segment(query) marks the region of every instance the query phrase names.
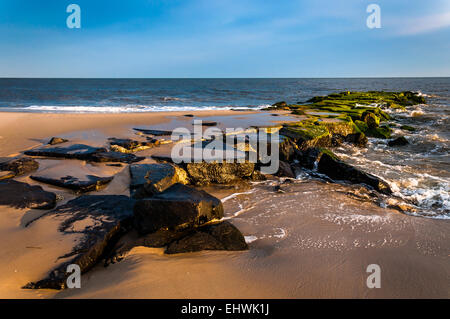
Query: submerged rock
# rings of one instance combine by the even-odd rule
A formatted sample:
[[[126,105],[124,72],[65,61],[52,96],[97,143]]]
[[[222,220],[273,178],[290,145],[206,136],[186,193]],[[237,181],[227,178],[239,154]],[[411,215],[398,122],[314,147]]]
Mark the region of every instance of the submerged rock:
[[[382,193],[387,194],[393,194],[389,186],[386,182],[379,178],[373,175],[364,172],[354,167],[343,162],[333,155],[325,151],[320,158],[318,165],[318,171],[334,180],[341,180],[350,182],[356,184],[365,184]]]
[[[408,140],[403,136],[401,136],[388,142],[388,145],[392,147],[395,146],[403,146],[409,144]]]
[[[39,209],[52,209],[56,204],[56,195],[50,192],[44,191],[41,186],[32,186],[28,184],[12,180],[0,181],[0,205],[5,205],[20,209],[26,208]]]
[[[66,204],[59,207],[30,222],[25,226],[28,226],[33,223],[37,223],[42,219],[48,218],[57,219],[61,221],[58,231],[64,234],[78,234],[81,236],[78,240],[74,242],[74,246],[70,252],[58,258],[58,265],[51,270],[46,277],[36,282],[29,283],[22,288],[37,289],[47,288],[52,289],[62,289],[66,288],[66,281],[70,273],[66,273],[67,266],[71,264],[77,264],[83,273],[95,265],[103,256],[108,247],[112,245],[120,233],[126,231],[130,225],[133,214],[133,209],[134,201],[127,196],[111,195],[85,195],[70,201]]]
[[[87,175],[85,179],[81,179],[68,175],[63,177],[57,178],[48,177],[44,176],[30,176],[31,179],[44,183],[64,188],[70,189],[74,191],[82,193],[85,192],[95,191],[99,189],[103,186],[111,182],[114,177],[100,177],[92,175]]]
[[[16,159],[11,160],[0,164],[0,170],[5,171],[10,171],[14,173],[14,176],[18,176],[30,173],[38,169],[39,167],[39,163],[35,160],[33,158],[25,157],[24,158]]]
[[[130,139],[125,139],[109,138],[110,147],[112,151],[114,151],[124,153],[130,153],[147,149],[152,148],[159,145],[160,144],[158,140],[154,139],[150,139],[146,142],[138,141]]]
[[[134,225],[140,234],[147,234],[162,229],[182,229],[195,227],[203,224],[213,219],[219,219],[223,217],[223,207],[220,200],[204,191],[198,190],[192,187],[177,183],[167,189],[163,192],[148,198],[137,201],[134,210]]]
[[[186,184],[188,183],[187,173],[181,168],[175,165],[168,163],[156,163],[152,164],[134,164],[129,166],[131,180],[130,185],[130,189],[131,193],[134,198],[140,198],[153,195],[154,194],[162,192],[171,186],[177,183]]]
[[[52,137],[48,143],[50,145],[54,145],[63,143],[68,142],[68,140],[63,138],[57,137]]]

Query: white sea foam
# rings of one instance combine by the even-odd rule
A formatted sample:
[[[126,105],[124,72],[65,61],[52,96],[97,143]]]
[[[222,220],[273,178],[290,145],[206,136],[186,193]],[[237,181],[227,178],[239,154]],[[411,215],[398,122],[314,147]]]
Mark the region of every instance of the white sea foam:
[[[247,109],[258,110],[271,106],[269,105],[260,105],[256,107],[228,106],[158,106],[136,105],[114,106],[62,106],[40,105],[32,105],[32,106],[21,108],[15,108],[11,110],[19,110],[37,112],[46,112],[69,113],[129,113],[152,112],[161,112],[184,111],[198,111],[229,110],[233,109],[238,110],[245,110]]]

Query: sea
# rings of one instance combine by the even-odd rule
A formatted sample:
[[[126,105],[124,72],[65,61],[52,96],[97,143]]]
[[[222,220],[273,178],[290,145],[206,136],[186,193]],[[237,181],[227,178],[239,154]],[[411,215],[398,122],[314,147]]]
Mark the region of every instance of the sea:
[[[394,91],[407,90],[419,92],[427,99],[427,104],[408,107],[402,111],[390,111],[395,118],[397,124],[413,126],[417,129],[413,133],[394,128],[394,136],[404,135],[409,142],[407,146],[393,148],[388,146],[386,140],[370,139],[367,148],[356,148],[348,145],[344,145],[334,150],[342,159],[388,181],[395,195],[414,207],[413,215],[441,219],[450,219],[450,159],[449,155],[450,121],[450,78],[308,78],[214,79],[23,79],[0,78],[0,111],[30,112],[87,113],[110,113],[212,110],[235,109],[261,109],[279,101],[291,103],[303,102],[314,96],[343,91],[360,91],[377,90]]]

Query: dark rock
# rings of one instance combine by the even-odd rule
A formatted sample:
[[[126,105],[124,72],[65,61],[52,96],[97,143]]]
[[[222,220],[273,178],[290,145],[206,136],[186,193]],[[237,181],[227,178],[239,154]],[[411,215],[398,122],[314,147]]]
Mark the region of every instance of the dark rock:
[[[416,128],[413,127],[408,125],[403,125],[400,127],[403,131],[404,130],[412,132],[416,131]]]
[[[188,184],[187,173],[181,168],[169,163],[155,163],[153,164],[134,164],[129,166],[131,180],[130,187],[131,194],[135,198],[140,198],[153,195],[154,194],[162,192],[171,186],[177,183]]]
[[[164,162],[173,163],[173,160],[171,156],[169,155],[163,155],[153,154],[155,155],[151,155],[151,158],[159,162]]]
[[[297,146],[295,142],[289,138],[288,137],[280,136],[279,147],[279,159],[287,162],[291,162],[294,158],[295,151],[297,148]]]
[[[80,179],[69,175],[64,177],[56,178],[41,176],[30,176],[31,179],[44,183],[73,190],[81,193],[86,192],[95,191],[99,189],[103,186],[111,182],[114,177],[100,177],[92,175],[87,175],[85,180]]]
[[[152,148],[156,146],[159,146],[160,142],[158,140],[154,139],[150,139],[146,142],[138,141],[130,139],[125,139],[109,138],[110,147],[112,151],[115,151],[123,153],[130,153],[147,149]]]
[[[322,154],[318,166],[318,171],[334,180],[340,180],[347,181],[354,184],[365,184],[382,193],[387,194],[391,194],[392,192],[389,186],[386,182],[379,178],[373,175],[364,172],[352,166],[345,163],[340,160],[335,156],[327,152]]]
[[[161,229],[155,232],[147,234],[139,238],[135,244],[135,246],[142,246],[147,247],[158,248],[165,247],[171,243],[183,237],[192,232],[191,230],[184,231],[182,230],[178,231],[163,229]]]
[[[141,161],[145,159],[145,157],[139,157],[133,154],[129,154],[118,152],[98,152],[100,153],[95,153],[90,156],[89,160],[96,162],[118,162],[127,163],[129,164]]]
[[[204,250],[228,250],[235,251],[248,249],[248,247],[243,236],[239,230],[229,222],[224,222],[216,224],[200,227],[196,229],[196,231],[178,240],[176,240],[169,244],[165,252],[169,254],[192,252]]]
[[[324,149],[320,148],[309,148],[305,150],[300,150],[296,151],[296,153],[299,163],[301,166],[311,170],[316,168],[321,156],[322,156]]]
[[[62,220],[58,230],[64,234],[80,234],[81,238],[75,242],[72,251],[58,258],[58,261],[61,260],[56,267],[51,270],[45,278],[36,282],[32,282],[23,287],[39,289],[45,288],[56,289],[62,289],[66,288],[66,281],[69,274],[65,273],[69,264],[77,264],[83,273],[90,269],[102,258],[104,254],[114,243],[119,235],[129,229],[133,213],[132,213],[134,201],[127,196],[111,195],[84,195],[68,202],[68,203],[48,212],[37,219],[27,224],[36,223],[45,218],[57,218]]]
[[[123,165],[124,164],[116,163],[108,163],[110,164],[105,164],[106,166],[117,167],[122,167]]]
[[[392,147],[395,146],[403,146],[409,144],[408,140],[403,136],[401,136],[388,142],[388,145]]]
[[[186,114],[183,116],[188,117],[194,117],[194,115],[192,114]]]
[[[364,121],[367,125],[369,129],[374,129],[378,127],[380,122],[380,120],[374,113],[367,111],[365,111],[361,116],[362,121]]]
[[[277,174],[276,172],[276,176],[284,177],[295,178],[295,176],[289,163],[283,161],[279,161],[279,168]]]
[[[39,168],[39,163],[35,160],[32,158],[25,157],[19,159],[11,160],[5,163],[0,164],[0,170],[7,171],[12,171],[16,177],[17,176],[27,174],[36,170]]]
[[[172,135],[172,131],[160,130],[147,129],[133,128],[135,130],[147,135],[160,136]]]
[[[134,207],[134,225],[140,234],[145,234],[154,232],[160,229],[179,229],[190,228],[201,225],[213,219],[219,219],[223,217],[223,207],[221,201],[215,197],[203,191],[197,190],[195,188],[179,184],[175,184],[163,192],[146,199],[139,200]]]
[[[57,137],[52,137],[50,141],[47,143],[50,145],[54,145],[63,143],[68,142],[68,140],[63,138]]]
[[[348,134],[348,135],[344,137],[344,141],[348,143],[352,144],[358,147],[365,147],[367,144],[368,140],[365,134],[361,132],[356,133]]]
[[[284,101],[279,101],[281,102],[277,102],[273,104],[272,103],[272,107],[279,108],[283,108],[287,107],[287,103]]]
[[[56,195],[50,192],[44,191],[41,186],[32,186],[28,184],[12,180],[7,180],[3,181],[0,181],[0,205],[7,205],[16,208],[52,209],[56,204]]]
[[[25,152],[26,155],[35,156],[54,157],[71,159],[88,160],[92,159],[92,156],[100,152],[107,152],[106,148],[97,148],[82,144],[76,144],[66,147],[43,148],[26,151]]]
[[[217,126],[218,123],[213,121],[202,121],[202,126]]]

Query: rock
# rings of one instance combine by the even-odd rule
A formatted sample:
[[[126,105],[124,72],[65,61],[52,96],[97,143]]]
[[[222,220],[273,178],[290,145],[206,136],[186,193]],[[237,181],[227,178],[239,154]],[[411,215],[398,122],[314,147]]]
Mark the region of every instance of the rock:
[[[276,172],[276,176],[284,177],[295,178],[295,174],[293,172],[291,167],[289,163],[283,161],[279,161],[279,168],[277,174]]]
[[[397,146],[403,146],[409,144],[408,140],[403,136],[401,136],[388,142],[388,145],[392,147]]]
[[[291,162],[294,158],[295,151],[297,148],[297,146],[295,142],[289,138],[284,136],[280,135],[279,146],[279,159],[287,162]]]
[[[155,147],[155,146],[159,146],[159,141],[155,139],[148,139],[148,141],[147,142],[143,142],[130,139],[125,139],[109,138],[110,148],[112,151],[124,153],[130,153],[139,151]]]
[[[324,151],[324,149],[320,148],[309,148],[305,150],[300,150],[296,151],[297,158],[299,162],[298,164],[308,169],[315,169]]]
[[[15,173],[11,171],[0,171],[0,181],[5,179],[9,179],[15,177]]]
[[[174,241],[170,244],[168,246],[165,253],[170,254],[190,252],[205,250],[225,250],[236,251],[249,249],[245,241],[244,237],[238,229],[230,223],[225,221],[221,223],[199,227],[193,233]]]
[[[85,180],[80,180],[79,178],[68,175],[63,177],[57,178],[48,177],[44,176],[30,176],[31,179],[44,183],[73,190],[80,193],[94,191],[99,190],[103,186],[111,182],[114,177],[100,177],[91,175],[87,175]]]
[[[144,129],[136,128],[132,128],[135,130],[143,133],[147,135],[160,136],[172,135],[172,131],[162,130]]]
[[[129,154],[118,152],[98,152],[100,153],[95,153],[90,156],[89,160],[96,162],[118,162],[127,163],[129,164],[141,161],[145,159],[145,157],[139,157],[133,154]]]
[[[273,104],[272,103],[272,107],[279,108],[285,108],[287,107],[287,103],[284,101],[279,101],[281,102],[277,102]]]
[[[374,129],[378,127],[380,122],[380,120],[374,113],[367,111],[361,115],[361,120],[365,122],[367,125],[369,129]]]
[[[304,122],[306,123],[299,123],[296,125],[290,125],[283,127],[279,133],[290,138],[297,144],[297,148],[302,149],[306,149],[312,147],[326,147],[331,146],[331,135],[326,126],[316,122],[316,124],[312,123]]]
[[[25,157],[23,158],[11,160],[5,163],[0,164],[0,170],[7,171],[12,171],[16,177],[17,176],[27,174],[36,170],[39,168],[39,163],[35,160],[32,158]]]
[[[188,180],[186,171],[179,167],[169,163],[156,163],[152,164],[134,164],[129,166],[131,180],[130,187],[131,194],[135,198],[140,198],[153,195],[154,194],[162,192],[171,186],[177,183],[188,184]]]
[[[361,132],[356,133],[348,134],[348,135],[344,137],[344,141],[348,143],[352,144],[358,147],[365,147],[367,144],[368,140],[365,134]]]
[[[73,159],[86,160],[91,160],[93,155],[102,152],[107,152],[106,148],[97,148],[82,144],[76,144],[66,147],[43,148],[26,151],[25,152],[26,155],[35,156],[54,157],[61,158]]]
[[[416,128],[413,127],[408,125],[403,125],[400,127],[403,131],[404,130],[412,132],[416,131]]]
[[[186,164],[186,170],[192,183],[199,185],[204,185],[212,183],[225,184],[232,183],[244,179],[250,179],[255,168],[255,164],[250,162],[234,163],[222,162],[224,163],[213,162],[209,163],[205,162],[199,163],[190,163]]]
[[[194,115],[192,114],[186,114],[182,116],[186,117],[194,117]]]
[[[32,186],[28,184],[12,180],[0,181],[0,205],[7,205],[12,207],[21,209],[25,208],[40,209],[52,209],[56,204],[56,195],[50,192],[44,191],[41,186]]]
[[[63,138],[57,137],[52,137],[48,143],[50,145],[54,145],[63,143],[68,142],[68,140]]]
[[[217,126],[218,123],[213,121],[202,121],[202,126]]]
[[[134,207],[134,225],[140,234],[147,234],[162,229],[172,229],[176,230],[181,229],[190,228],[201,225],[213,219],[219,219],[223,217],[223,207],[221,201],[215,197],[203,191],[197,190],[195,188],[177,183],[164,191],[149,198],[139,200]]]
[[[156,248],[166,247],[171,243],[185,236],[191,232],[190,230],[186,231],[182,230],[178,231],[163,229],[161,229],[155,232],[147,234],[141,237],[136,241],[135,246],[140,246]]]
[[[340,160],[333,154],[326,152],[325,151],[320,158],[318,165],[318,171],[334,180],[340,180],[347,181],[354,184],[365,184],[380,192],[384,194],[393,194],[389,186],[386,182],[379,178],[373,175],[364,172],[359,170],[352,166],[345,163]]]
[[[127,196],[111,195],[85,195],[70,201],[66,204],[59,207],[30,222],[25,226],[28,226],[33,223],[38,223],[41,219],[49,218],[61,220],[59,231],[64,234],[79,234],[81,237],[75,242],[71,251],[64,255],[59,257],[57,261],[58,265],[51,270],[46,277],[36,282],[31,282],[22,288],[29,288],[40,289],[44,288],[55,289],[62,289],[66,288],[66,281],[69,274],[65,272],[69,264],[76,264],[80,267],[82,274],[91,268],[101,259],[105,252],[115,241],[119,235],[130,227],[134,201]]]

